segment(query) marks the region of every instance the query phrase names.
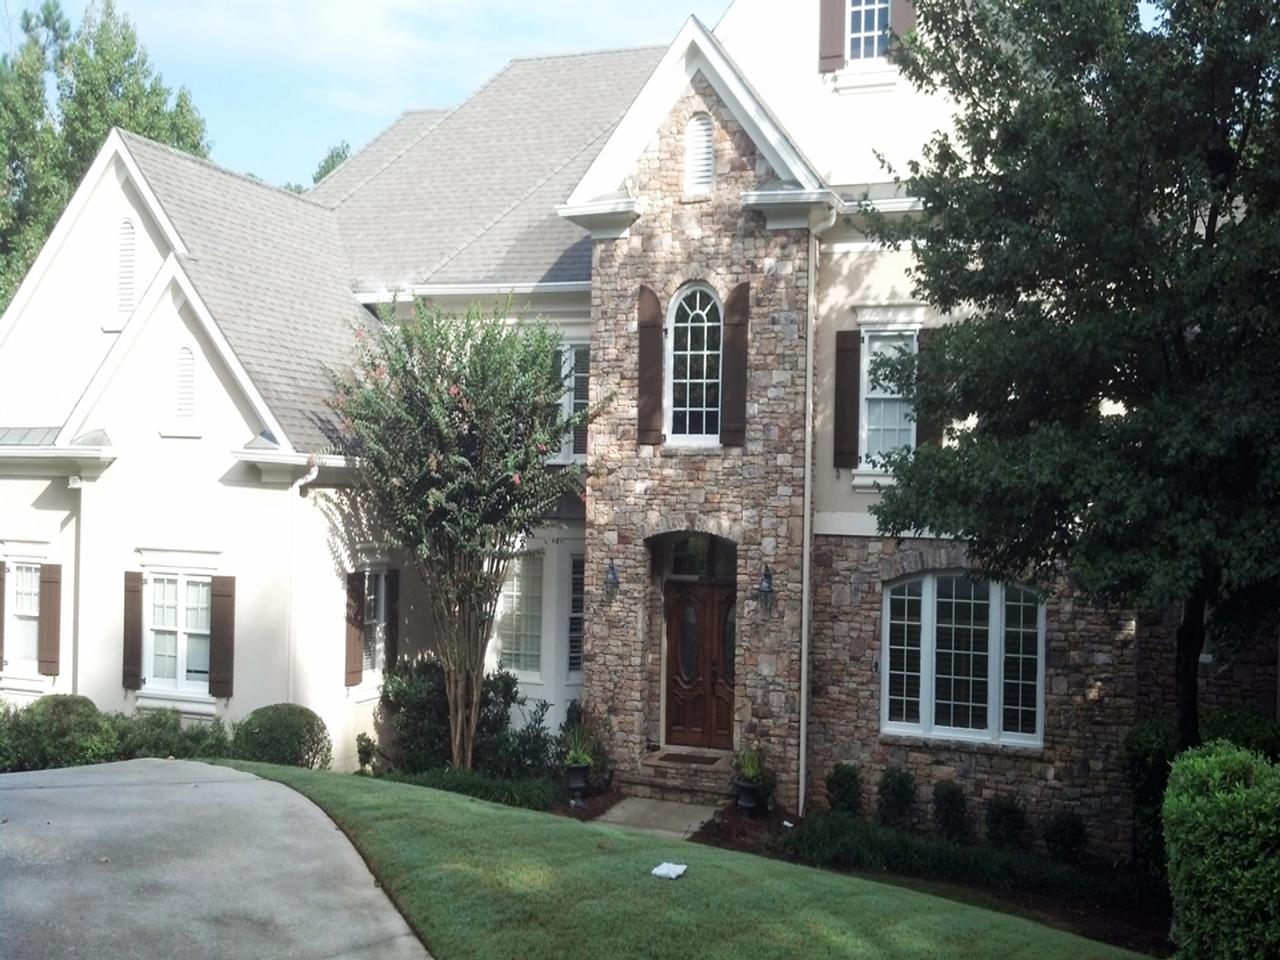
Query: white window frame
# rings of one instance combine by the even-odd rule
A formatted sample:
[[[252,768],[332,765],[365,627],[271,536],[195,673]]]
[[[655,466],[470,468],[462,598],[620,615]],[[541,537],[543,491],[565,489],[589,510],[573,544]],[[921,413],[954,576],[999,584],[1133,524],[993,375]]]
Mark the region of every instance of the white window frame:
[[[892,10],[894,0],[843,0],[845,9],[845,55],[847,64],[866,63],[883,64],[887,61],[887,57],[892,28]],[[873,14],[883,9],[885,22],[883,33],[878,30],[866,31],[864,22],[863,28],[856,32],[852,28],[852,15],[856,4],[859,12],[865,16],[869,5]],[[868,57],[862,55],[861,50],[867,40],[878,40],[882,35],[884,40],[884,52]],[[860,51],[856,58],[853,54],[853,41],[856,36],[859,41]]]
[[[854,471],[853,480],[855,486],[886,482],[890,477],[884,469],[872,466],[868,461],[869,454],[870,401],[874,399],[896,399],[888,396],[871,397],[871,364],[873,356],[872,341],[877,339],[906,337],[910,342],[912,353],[918,352],[921,323],[914,321],[879,321],[862,323],[859,327],[860,341],[860,362],[858,395],[859,413],[858,464]],[[911,423],[911,447],[916,445],[918,424],[912,418]]]
[[[683,286],[669,304],[664,332],[664,366],[663,395],[665,445],[680,447],[721,447],[720,433],[723,417],[724,338],[725,332],[724,304],[718,293],[708,283],[698,282]],[[674,396],[674,338],[676,313],[681,303],[695,292],[704,292],[712,297],[720,317],[720,371],[718,381],[720,398],[718,424],[715,434],[677,435],[673,432]]]
[[[0,560],[5,568],[4,588],[5,592],[4,603],[5,631],[6,641],[3,661],[0,665],[0,672],[11,678],[42,682],[46,679],[39,673],[39,607],[41,584],[41,568],[45,561],[39,558],[15,556]],[[18,578],[18,567],[27,567],[35,569],[36,587],[36,611],[34,615],[19,613],[17,608]],[[16,634],[15,625],[19,619],[32,621],[35,625],[36,647],[32,658],[20,658],[13,656],[12,639]]]
[[[568,384],[563,400],[563,410],[566,417],[573,415],[577,411],[576,390],[576,359],[578,350],[588,351],[588,371],[587,376],[588,398],[587,404],[589,407],[590,373],[590,343],[584,340],[565,340],[562,345],[562,373]],[[573,431],[569,431],[563,439],[561,446],[552,462],[565,464],[586,462],[587,454],[585,450],[581,453],[576,453],[573,448],[574,440]]]
[[[359,571],[364,577],[362,594],[363,606],[361,613],[362,673],[362,685],[369,680],[380,680],[385,671],[387,612],[387,569],[382,567],[369,567]],[[365,632],[371,625],[374,629],[374,637],[372,665],[364,660],[364,648]],[[371,584],[375,589],[373,619],[369,619],[369,592]]]
[[[533,683],[542,683],[543,667],[546,662],[545,651],[546,619],[548,615],[546,599],[547,595],[547,550],[540,544],[536,546],[531,544],[509,563],[507,574],[508,580],[523,573],[522,565],[527,558],[537,557],[540,565],[537,590],[532,593],[521,593],[520,598],[536,596],[538,604],[538,616],[537,647],[538,665],[536,670],[507,660],[508,651],[503,636],[503,619],[506,614],[507,586],[505,581],[500,596],[493,626],[493,637],[496,641],[498,659],[503,668],[515,674],[518,680]]]
[[[202,582],[210,585],[210,605],[212,614],[212,575],[209,571],[169,567],[148,569],[144,575],[143,602],[143,684],[138,696],[154,696],[203,700],[211,700],[208,681],[188,681],[186,675],[189,630],[186,625],[186,585],[191,582]],[[177,579],[176,641],[176,666],[174,679],[159,679],[154,676],[154,586],[157,579]],[[210,622],[210,645],[212,645],[212,616]]]
[[[1031,734],[1003,731],[1005,635],[1005,584],[980,578],[989,588],[987,726],[985,730],[934,725],[935,702],[934,697],[936,665],[936,586],[938,577],[972,576],[963,570],[942,570],[904,577],[884,584],[882,590],[881,637],[878,665],[880,676],[880,729],[883,734],[920,737],[932,740],[980,743],[1001,746],[1040,748],[1044,744],[1045,703],[1046,606],[1042,599],[1037,612],[1037,675],[1036,732]],[[917,580],[922,581],[921,616],[919,723],[889,720],[889,641],[890,593],[893,588]]]

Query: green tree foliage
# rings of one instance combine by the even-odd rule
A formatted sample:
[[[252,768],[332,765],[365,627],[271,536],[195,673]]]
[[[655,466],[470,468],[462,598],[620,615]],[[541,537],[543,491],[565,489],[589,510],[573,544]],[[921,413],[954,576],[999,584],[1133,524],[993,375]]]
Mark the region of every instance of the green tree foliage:
[[[0,57],[0,148],[4,162],[0,174],[0,310],[7,305],[112,127],[121,127],[202,157],[208,153],[205,125],[185,89],[173,93],[154,70],[131,22],[117,12],[112,0],[88,7],[82,25],[74,32],[56,0],[46,0],[38,11],[26,11],[21,18],[22,39],[17,49]]]
[[[317,184],[350,157],[351,151],[349,143],[344,140],[330,148],[321,161],[313,174],[313,184]]]
[[[367,511],[389,540],[410,552],[426,587],[450,713],[452,765],[472,768],[484,673],[484,660],[503,580],[524,539],[564,496],[580,494],[580,470],[548,463],[569,430],[589,419],[589,413],[568,414],[562,401],[569,386],[558,335],[539,324],[510,321],[501,309],[488,316],[475,307],[463,316],[447,315],[419,303],[412,318],[398,322],[390,316],[363,336],[353,375],[336,377],[335,407],[361,465],[360,495]]]
[[[953,130],[935,134],[905,176],[907,192],[924,200],[923,213],[898,221],[871,214],[871,229],[882,241],[910,245],[918,264],[913,277],[919,297],[958,321],[939,333],[919,355],[882,362],[875,375],[899,386],[915,401],[922,421],[952,423],[948,443],[888,457],[895,480],[875,510],[882,532],[892,535],[923,529],[969,541],[972,558],[993,575],[1050,582],[1068,568],[1079,587],[1097,599],[1149,608],[1178,604],[1184,613],[1177,640],[1178,730],[1182,745],[1198,742],[1196,676],[1207,626],[1225,641],[1251,636],[1274,615],[1279,591],[1280,394],[1274,387],[1280,352],[1280,126],[1276,114],[1280,64],[1280,25],[1274,0],[1158,0],[1140,9],[1134,0],[1064,0],[1047,9],[1028,0],[917,0],[919,29],[898,50],[903,69],[918,89],[945,94],[957,108]]]

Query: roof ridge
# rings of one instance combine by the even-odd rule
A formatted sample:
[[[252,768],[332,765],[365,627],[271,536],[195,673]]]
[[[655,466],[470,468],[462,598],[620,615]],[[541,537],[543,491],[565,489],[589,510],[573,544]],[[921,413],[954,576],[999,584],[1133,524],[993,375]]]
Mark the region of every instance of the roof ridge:
[[[558,54],[551,54],[533,55],[513,58],[511,63],[530,62],[610,55],[624,53],[633,53],[667,49],[667,45],[650,44],[641,46],[605,48],[592,50]]]
[[[380,176],[401,159],[415,146],[455,116],[506,73],[510,70],[515,60],[509,62],[484,82],[454,108],[448,111],[440,120],[407,144],[377,170],[355,185],[326,208],[334,211],[367,185]]]
[[[469,247],[497,226],[506,216],[536,193],[541,188],[617,125],[621,119],[620,115],[595,132],[584,142],[582,146],[524,193],[510,203],[451,252],[443,257],[422,275],[423,281],[443,269]]]
[[[213,171],[246,183],[296,200],[322,211],[328,210],[323,204],[304,193],[300,194],[249,175],[226,168],[204,157],[197,156],[123,128],[116,128],[126,140],[132,139],[163,150],[177,158],[203,166]]]
[[[423,135],[430,133],[451,112],[451,108],[422,108],[403,110],[392,122],[382,129],[379,133],[327,174],[306,193],[310,195],[356,159],[372,148],[375,144],[384,139],[398,124],[411,115],[436,113],[440,115],[436,121]],[[322,201],[316,200],[323,205],[329,206]],[[339,199],[334,205],[341,202]],[[342,199],[346,198],[345,194]]]

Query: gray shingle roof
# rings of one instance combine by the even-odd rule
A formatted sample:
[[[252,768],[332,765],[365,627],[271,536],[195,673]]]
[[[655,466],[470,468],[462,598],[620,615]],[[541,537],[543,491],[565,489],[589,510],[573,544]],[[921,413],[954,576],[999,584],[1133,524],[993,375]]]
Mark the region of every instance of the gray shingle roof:
[[[0,446],[43,446],[52,444],[60,431],[60,427],[0,427]]]
[[[209,163],[129,133],[122,133],[132,156],[188,249],[182,265],[256,387],[296,448],[313,452],[329,444],[327,399],[332,392],[328,369],[343,367],[351,355],[353,323],[365,314],[352,297],[346,264],[333,213],[314,201],[229,172]]]
[[[589,258],[585,230],[558,221],[553,207],[562,202],[659,62],[663,47],[514,61],[335,208],[357,289],[394,288],[449,277],[449,282],[589,280]],[[444,271],[454,258],[463,258],[455,269]]]
[[[432,129],[448,114],[448,110],[413,110],[402,113],[393,123],[346,161],[335,169],[309,192],[310,197],[328,206],[335,205],[398,157],[402,151]]]

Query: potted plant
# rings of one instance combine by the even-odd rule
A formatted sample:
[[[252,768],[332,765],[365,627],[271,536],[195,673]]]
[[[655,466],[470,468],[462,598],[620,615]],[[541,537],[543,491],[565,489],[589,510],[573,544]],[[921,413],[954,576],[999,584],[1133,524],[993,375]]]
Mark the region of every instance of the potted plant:
[[[587,787],[588,777],[595,760],[590,749],[590,739],[583,727],[575,727],[566,733],[564,742],[567,783],[571,805],[576,806],[582,803],[583,792]]]
[[[734,785],[737,807],[743,812],[754,816],[765,812],[775,784],[775,776],[765,767],[763,751],[759,746],[740,748],[734,757]]]

